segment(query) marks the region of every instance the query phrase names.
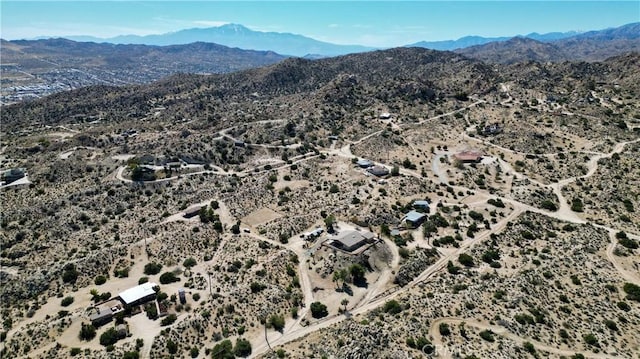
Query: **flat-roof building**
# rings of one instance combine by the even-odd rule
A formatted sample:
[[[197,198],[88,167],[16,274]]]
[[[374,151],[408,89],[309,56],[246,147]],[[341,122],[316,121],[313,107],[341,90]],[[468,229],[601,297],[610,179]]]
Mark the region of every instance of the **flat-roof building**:
[[[363,232],[352,230],[348,231],[345,231],[341,233],[333,239],[334,246],[335,246],[346,251],[351,252],[361,247],[366,244],[371,243],[375,237],[374,233],[368,232]]]
[[[125,305],[130,306],[144,303],[151,300],[155,299],[156,295],[156,290],[153,288],[159,286],[155,283],[151,282],[148,282],[126,290],[120,293],[119,297]]]

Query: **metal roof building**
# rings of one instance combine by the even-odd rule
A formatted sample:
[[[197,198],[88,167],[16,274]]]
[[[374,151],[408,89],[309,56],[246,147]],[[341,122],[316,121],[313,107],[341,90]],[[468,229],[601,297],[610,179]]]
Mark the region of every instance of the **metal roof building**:
[[[159,285],[152,282],[148,282],[131,288],[124,291],[119,294],[120,299],[127,305],[133,305],[142,303],[155,298],[156,292],[153,288]]]
[[[415,211],[412,210],[403,217],[401,222],[406,222],[410,224],[413,228],[417,228],[424,220],[427,216],[428,215]]]

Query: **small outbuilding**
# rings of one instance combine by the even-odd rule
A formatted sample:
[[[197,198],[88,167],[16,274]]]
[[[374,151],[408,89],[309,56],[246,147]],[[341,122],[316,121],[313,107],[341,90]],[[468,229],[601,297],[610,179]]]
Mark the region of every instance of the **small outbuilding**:
[[[374,166],[374,164],[372,161],[365,159],[359,159],[356,163],[359,167],[364,168],[368,168]]]
[[[481,161],[483,155],[484,154],[478,151],[463,151],[454,155],[454,158],[459,161],[465,163],[476,163]]]
[[[185,290],[182,288],[181,287],[178,291],[178,296],[181,304],[185,304],[186,302],[186,297]]]
[[[425,200],[415,200],[412,205],[413,207],[413,208],[427,211],[428,213],[430,204],[429,201]]]
[[[390,173],[388,169],[386,167],[382,166],[374,166],[367,169],[368,172],[376,176],[381,177],[388,175]]]
[[[424,221],[427,217],[427,215],[413,210],[409,212],[402,218],[401,223],[406,223],[407,226],[411,228],[418,228]]]

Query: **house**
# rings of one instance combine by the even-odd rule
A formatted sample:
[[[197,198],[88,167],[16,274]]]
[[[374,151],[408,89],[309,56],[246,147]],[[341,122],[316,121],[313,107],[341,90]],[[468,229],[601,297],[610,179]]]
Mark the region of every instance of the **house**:
[[[475,163],[479,162],[482,158],[483,154],[481,152],[475,151],[463,151],[454,155],[454,158],[459,161],[465,163]]]
[[[337,236],[332,239],[332,242],[335,247],[349,252],[352,252],[366,244],[372,243],[375,237],[374,233],[368,232],[363,232],[352,230],[348,231],[344,231]]]
[[[368,168],[367,171],[372,174],[379,177],[385,176],[389,174],[389,170],[386,167],[382,166],[375,166]]]
[[[379,114],[379,118],[383,120],[387,120],[391,118],[391,114],[387,112],[386,112]]]
[[[425,210],[427,212],[429,211],[430,205],[429,201],[425,200],[415,200],[412,205],[415,209]]]
[[[408,213],[402,218],[401,223],[406,223],[407,226],[411,228],[418,228],[424,221],[427,217],[427,215],[413,210]]]
[[[20,168],[13,168],[13,169],[6,171],[2,174],[2,180],[6,183],[4,184],[9,184],[18,180],[26,176],[26,173],[24,169]]]
[[[119,297],[122,302],[128,307],[140,304],[142,304],[155,299],[156,295],[156,291],[154,288],[159,286],[155,283],[151,282],[147,282],[119,293]]]
[[[502,129],[498,123],[495,123],[484,127],[483,131],[482,132],[483,135],[493,135],[498,134],[502,132]]]
[[[322,228],[316,228],[316,229],[310,232],[304,233],[300,237],[306,240],[312,240],[318,237],[323,233],[324,233],[324,229]]]
[[[114,314],[114,312],[109,308],[96,308],[95,312],[89,316],[89,318],[91,322],[94,327],[98,327],[105,324],[110,322],[111,321]]]
[[[368,168],[374,166],[374,164],[372,161],[364,159],[359,159],[356,163],[359,167],[364,168]]]

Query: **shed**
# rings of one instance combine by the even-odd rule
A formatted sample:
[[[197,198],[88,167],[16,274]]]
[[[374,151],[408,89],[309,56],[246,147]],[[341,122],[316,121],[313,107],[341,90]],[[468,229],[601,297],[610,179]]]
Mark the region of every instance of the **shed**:
[[[416,208],[426,210],[428,211],[429,209],[430,204],[429,201],[425,200],[415,200],[413,203],[413,207]]]
[[[178,293],[179,299],[181,304],[185,304],[186,302],[186,297],[185,290],[182,288],[181,287],[178,291]]]
[[[124,291],[119,294],[119,298],[121,299],[126,306],[131,306],[144,303],[151,300],[155,299],[156,295],[156,290],[153,288],[159,286],[155,283],[151,282],[148,282],[131,288]]]
[[[479,162],[482,158],[483,154],[481,152],[475,151],[463,151],[454,155],[455,159],[462,162]]]
[[[389,174],[389,170],[386,167],[382,166],[375,166],[368,168],[367,171],[372,174],[379,177],[385,176]]]

